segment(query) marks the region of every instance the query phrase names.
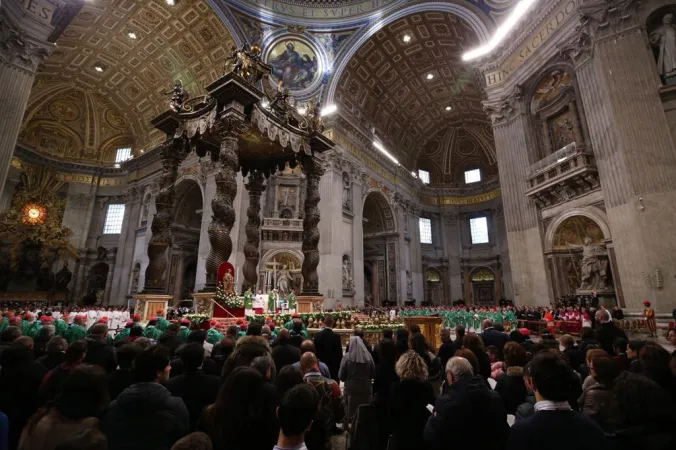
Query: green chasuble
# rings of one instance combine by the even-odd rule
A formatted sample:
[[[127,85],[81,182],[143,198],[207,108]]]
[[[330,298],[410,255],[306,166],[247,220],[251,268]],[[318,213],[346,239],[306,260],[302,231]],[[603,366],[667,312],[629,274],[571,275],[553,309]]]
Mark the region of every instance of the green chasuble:
[[[30,327],[25,335],[34,338],[38,335],[39,332],[42,327],[41,323],[37,321],[35,321]]]
[[[25,320],[23,320],[20,329],[21,327],[21,332],[22,336],[28,336],[29,331],[32,325],[29,321]]]
[[[148,325],[145,330],[143,334],[143,336],[156,341],[162,334],[162,332],[156,327],[152,325]]]
[[[186,343],[189,335],[190,335],[191,331],[188,327],[182,326],[181,326],[179,330],[178,336],[181,340],[182,342]]]
[[[220,342],[224,337],[224,335],[214,328],[210,328],[207,332],[207,342],[211,344],[216,344]]]
[[[253,297],[251,292],[248,291],[244,293],[244,308],[247,309],[253,309]]]
[[[59,320],[61,319],[55,321],[55,335],[57,335],[65,338],[65,335],[68,329],[68,324],[63,320]]]
[[[169,326],[169,322],[163,317],[158,317],[157,319],[157,323],[156,328],[162,332],[164,332],[167,328]]]
[[[296,307],[296,300],[294,294],[290,293],[287,298],[288,302],[288,308],[291,309],[295,309]]]
[[[274,296],[272,292],[269,292],[268,297],[268,312],[275,312],[276,310],[276,306]]]
[[[116,343],[124,341],[130,334],[130,328],[125,328],[115,335],[114,339],[114,343]]]
[[[9,321],[7,317],[2,317],[0,320],[0,333],[2,333],[9,325]]]
[[[83,326],[79,325],[71,325],[67,331],[65,337],[69,344],[70,344],[76,341],[81,340],[85,338],[87,334],[87,330]]]

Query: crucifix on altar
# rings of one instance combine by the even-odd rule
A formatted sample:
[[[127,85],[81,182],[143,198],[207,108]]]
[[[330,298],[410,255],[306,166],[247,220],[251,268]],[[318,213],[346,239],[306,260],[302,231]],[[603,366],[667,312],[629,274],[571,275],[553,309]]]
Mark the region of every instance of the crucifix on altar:
[[[204,292],[195,294],[197,312],[213,311],[212,297],[216,289],[217,268],[229,259],[233,250],[230,234],[236,219],[233,203],[238,189],[236,176],[239,171],[246,180],[245,187],[249,195],[244,252],[246,260],[241,270],[244,278],[242,290],[258,287],[258,265],[260,257],[261,196],[266,188],[266,179],[278,171],[283,171],[287,165],[291,168],[301,167],[306,176],[303,228],[303,286],[297,302],[309,304],[321,301],[317,270],[319,262],[319,182],[324,170],[316,156],[332,148],[334,143],[322,134],[323,125],[318,102],[313,101],[304,116],[287,101],[288,91],[280,89],[273,100],[261,91],[262,83],[271,72],[271,66],[260,60],[261,50],[258,46],[247,46],[230,54],[225,74],[206,88],[208,95],[189,98],[178,80],[173,90],[169,110],[154,119],[153,126],[166,134],[166,140],[160,147],[162,171],[159,194],[156,198],[156,213],[152,223],[152,237],[148,246],[149,263],[146,272],[144,294],[157,296],[167,292],[169,260],[173,239],[171,228],[176,198],[175,185],[180,164],[193,150],[199,158],[209,157],[216,167],[216,192],[211,202],[212,218],[208,231],[210,250],[206,264],[206,286]],[[281,282],[279,263],[273,260],[273,283]]]

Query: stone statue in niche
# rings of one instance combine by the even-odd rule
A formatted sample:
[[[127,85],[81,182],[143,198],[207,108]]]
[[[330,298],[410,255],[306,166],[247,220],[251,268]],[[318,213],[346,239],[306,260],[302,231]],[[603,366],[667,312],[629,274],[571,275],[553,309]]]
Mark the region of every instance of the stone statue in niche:
[[[592,242],[591,238],[585,237],[583,246],[574,245],[570,245],[570,248],[582,248],[582,259],[580,263],[580,273],[581,283],[578,291],[604,290],[607,288],[608,274],[608,264],[607,255],[604,247],[600,244],[596,244]]]
[[[132,273],[132,277],[130,293],[133,295],[137,293],[138,289],[139,280],[140,274],[140,264],[136,264],[134,268]]]
[[[290,291],[290,284],[292,281],[287,264],[282,265],[282,269],[277,273],[277,288],[279,292],[280,298],[286,299],[286,297]]]
[[[407,270],[406,273],[407,294],[407,298],[411,298],[413,293],[413,287],[412,276],[409,270]]]
[[[659,52],[657,61],[658,69],[663,78],[670,78],[676,76],[676,29],[673,23],[673,13],[666,13],[662,19],[662,24],[658,26],[650,32],[650,40],[653,45],[658,48]]]
[[[353,280],[351,274],[351,270],[349,260],[349,258],[346,254],[343,258],[342,269],[342,285],[344,291],[353,291],[354,287]]]
[[[72,278],[72,273],[68,267],[68,262],[66,261],[62,269],[57,273],[55,277],[56,287],[57,290],[67,290],[67,287],[70,282]]]
[[[351,183],[349,175],[347,173],[343,173],[343,208],[349,211],[353,210],[352,209],[351,188]]]
[[[150,204],[150,196],[146,196],[141,208],[141,215],[140,219],[141,223],[142,226],[146,224],[147,224],[148,217]]]

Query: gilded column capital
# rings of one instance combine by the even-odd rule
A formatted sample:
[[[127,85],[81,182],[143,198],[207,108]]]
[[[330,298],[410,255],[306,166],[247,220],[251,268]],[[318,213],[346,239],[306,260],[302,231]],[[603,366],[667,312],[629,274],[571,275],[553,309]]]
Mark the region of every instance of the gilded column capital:
[[[30,37],[21,30],[17,30],[10,25],[6,19],[0,18],[0,57],[4,62],[13,67],[29,74],[34,75],[39,65],[52,51],[54,45],[44,42],[44,43]]]
[[[491,119],[493,126],[498,126],[506,124],[525,112],[525,105],[523,97],[523,88],[521,85],[517,85],[511,93],[505,97],[501,99],[490,101],[485,101],[482,103],[484,111],[488,114]]]

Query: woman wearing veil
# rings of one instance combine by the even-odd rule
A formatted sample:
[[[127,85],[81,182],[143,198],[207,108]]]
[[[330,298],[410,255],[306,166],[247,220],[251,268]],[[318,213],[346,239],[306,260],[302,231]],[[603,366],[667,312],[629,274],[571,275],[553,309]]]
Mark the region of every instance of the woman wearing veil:
[[[360,405],[369,404],[371,400],[372,385],[371,381],[375,373],[375,366],[371,355],[368,351],[361,338],[357,336],[352,336],[349,343],[348,352],[344,355],[339,368],[339,379],[344,382],[344,396],[347,408],[346,423],[350,424]]]

